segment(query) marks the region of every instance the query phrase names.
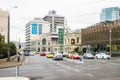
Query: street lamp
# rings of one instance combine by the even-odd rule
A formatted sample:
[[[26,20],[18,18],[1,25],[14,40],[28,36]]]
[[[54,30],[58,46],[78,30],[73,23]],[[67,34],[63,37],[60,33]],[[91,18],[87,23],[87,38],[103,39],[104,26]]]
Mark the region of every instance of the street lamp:
[[[8,42],[7,40],[8,44],[8,61],[10,61],[10,43],[9,45],[10,41],[10,10],[13,8],[17,8],[17,6],[13,6],[9,8],[11,9],[8,10]]]
[[[111,24],[110,27],[109,31],[110,35],[109,34],[110,38],[109,36],[110,40],[109,38],[110,44],[109,42],[110,46],[110,58],[111,56]]]

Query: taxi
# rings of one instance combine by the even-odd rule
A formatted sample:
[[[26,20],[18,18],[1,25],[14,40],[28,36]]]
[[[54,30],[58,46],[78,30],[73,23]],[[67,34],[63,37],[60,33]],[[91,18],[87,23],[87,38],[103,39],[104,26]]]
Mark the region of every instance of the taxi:
[[[49,53],[49,55],[48,53],[46,57],[49,58],[53,58],[54,54],[53,53]]]

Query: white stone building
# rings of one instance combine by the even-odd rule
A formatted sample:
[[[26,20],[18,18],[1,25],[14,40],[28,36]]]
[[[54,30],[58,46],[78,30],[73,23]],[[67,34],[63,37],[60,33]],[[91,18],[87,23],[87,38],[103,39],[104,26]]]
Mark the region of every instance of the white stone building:
[[[25,36],[26,42],[25,46],[27,50],[31,50],[31,48],[32,42],[33,42],[39,39],[39,36],[42,34],[50,32],[49,25],[51,24],[48,22],[43,20],[43,19],[36,17],[35,19],[31,21],[26,24],[26,27],[25,32],[26,30],[25,34],[26,38]]]
[[[0,10],[0,34],[1,34],[5,37],[5,41],[7,44],[8,36],[8,12],[6,11],[1,10],[1,7]]]
[[[78,47],[80,51],[81,49],[82,51],[81,38],[81,31],[80,30],[70,31],[68,28],[67,30],[64,37],[64,51],[65,53],[69,53],[74,50],[71,49],[74,48],[74,49]],[[74,40],[75,38],[75,44],[72,48],[71,41],[72,37]]]

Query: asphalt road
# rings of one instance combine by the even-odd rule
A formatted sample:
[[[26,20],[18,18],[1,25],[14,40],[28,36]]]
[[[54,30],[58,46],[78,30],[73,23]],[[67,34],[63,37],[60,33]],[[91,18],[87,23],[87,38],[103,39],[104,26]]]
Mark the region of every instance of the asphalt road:
[[[65,59],[62,61],[57,60],[57,61],[51,59],[45,58],[47,57],[42,57],[37,54],[34,56],[26,56],[25,63],[21,66],[19,68],[19,72],[20,76],[24,77],[28,77],[32,80],[120,80],[120,59],[104,60],[88,60],[84,60],[84,63],[80,63],[79,59],[78,61],[73,60],[75,61],[69,59]],[[15,76],[16,74],[16,67],[12,67],[14,68],[10,68],[0,69],[0,77],[8,77]]]

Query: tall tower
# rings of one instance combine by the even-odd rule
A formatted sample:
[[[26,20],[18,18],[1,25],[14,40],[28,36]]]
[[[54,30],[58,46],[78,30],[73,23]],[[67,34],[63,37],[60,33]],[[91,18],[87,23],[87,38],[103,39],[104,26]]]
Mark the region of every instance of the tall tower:
[[[120,8],[118,7],[108,7],[110,8],[106,8],[102,9],[102,11],[100,15],[100,18],[101,22],[110,21],[118,20],[120,17]]]
[[[43,18],[43,19],[48,22],[50,23],[50,32],[53,33],[57,33],[58,34],[59,27],[60,28],[64,28],[64,19],[65,17],[58,15],[57,15],[55,10],[53,10],[48,12],[50,13]]]

